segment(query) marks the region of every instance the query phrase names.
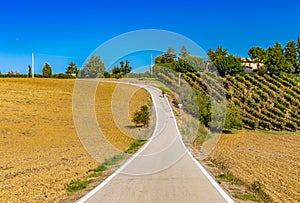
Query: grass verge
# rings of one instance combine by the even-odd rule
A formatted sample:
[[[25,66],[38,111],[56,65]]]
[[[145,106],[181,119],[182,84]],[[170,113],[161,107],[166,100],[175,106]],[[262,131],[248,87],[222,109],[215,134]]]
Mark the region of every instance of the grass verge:
[[[127,157],[128,157],[128,154],[132,154],[136,152],[142,145],[144,145],[147,140],[142,140],[136,139],[138,140],[134,140],[134,141],[127,150],[123,153],[118,154],[106,160],[96,168],[88,170],[86,173],[87,173],[87,177],[82,180],[72,180],[69,184],[65,185],[68,192],[70,196],[71,195],[76,192],[84,189],[98,177],[102,176],[105,178],[106,174],[103,174],[103,172],[110,169],[118,164]]]
[[[71,194],[75,192],[83,189],[87,187],[87,185],[91,183],[93,181],[91,180],[72,180],[70,184],[67,184],[67,191]]]

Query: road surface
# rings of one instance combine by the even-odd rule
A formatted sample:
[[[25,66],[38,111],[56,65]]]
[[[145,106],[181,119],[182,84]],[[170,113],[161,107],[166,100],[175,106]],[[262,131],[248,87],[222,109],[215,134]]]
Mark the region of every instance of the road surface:
[[[205,170],[192,156],[187,150],[181,139],[171,108],[166,98],[161,96],[161,92],[155,88],[149,87],[144,87],[151,93],[155,107],[156,113],[156,128],[152,137],[141,149],[118,170],[93,190],[77,202],[80,203],[84,202],[88,203],[101,202],[107,203],[124,202],[149,203],[153,202],[157,203],[178,202],[186,202],[190,203],[195,202],[211,203],[234,202],[219,186],[208,174]]]

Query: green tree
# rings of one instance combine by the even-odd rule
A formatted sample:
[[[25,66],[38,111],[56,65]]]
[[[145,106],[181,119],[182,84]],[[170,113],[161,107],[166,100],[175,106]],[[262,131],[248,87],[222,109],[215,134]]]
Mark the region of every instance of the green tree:
[[[112,70],[112,74],[120,74],[121,72],[120,68],[118,66],[114,66]]]
[[[189,56],[190,53],[189,52],[186,48],[185,46],[182,46],[181,50],[180,57],[184,58],[188,56]]]
[[[225,124],[224,128],[228,130],[237,129],[242,129],[243,125],[243,124],[239,110],[233,104],[229,104],[228,106],[227,104],[226,115]]]
[[[118,79],[122,78],[121,72],[121,68],[117,67],[119,66],[114,66],[112,70],[112,77]]]
[[[286,60],[286,61],[290,63],[293,67],[294,71],[297,67],[297,50],[296,45],[294,41],[289,41],[286,46],[285,49],[284,56],[285,54]]]
[[[255,62],[259,63],[263,63],[265,59],[267,53],[266,50],[260,47],[254,47],[252,48],[248,51],[248,53],[249,57]]]
[[[210,123],[211,117],[211,104],[210,97],[204,94],[203,92],[199,91],[197,97],[198,97],[199,113],[201,123],[208,127]]]
[[[239,57],[231,55],[229,55],[227,49],[223,49],[220,45],[216,50],[217,51],[213,51],[212,49],[209,50],[207,54],[209,57],[209,61],[213,63],[213,65],[211,64],[210,66],[215,66],[219,72],[221,76],[229,75],[233,75],[237,73],[239,73],[243,71],[241,60]]]
[[[179,58],[178,61],[174,62],[175,66],[175,70],[178,72],[184,73],[189,72],[195,72],[195,70],[188,62],[188,61],[182,58]]]
[[[136,111],[134,114],[134,116],[132,120],[132,122],[133,122],[137,125],[141,124],[145,127],[149,125],[150,117],[149,107],[147,105],[143,105],[142,107],[141,105],[140,111]]]
[[[120,68],[121,74],[125,75],[126,74],[130,73],[132,69],[132,68],[129,64],[131,63],[127,60],[126,59],[125,64],[122,60],[120,63],[121,67]]]
[[[80,77],[85,78],[92,78],[103,77],[104,75],[105,70],[105,66],[103,62],[101,61],[100,56],[92,55],[88,62],[85,64],[83,68],[80,72]]]
[[[296,73],[300,73],[300,37],[298,37],[297,40],[297,60],[298,58],[297,62],[297,66],[295,71]]]
[[[48,78],[52,76],[52,69],[49,63],[46,62],[43,67],[42,69],[42,73],[43,77],[44,77]]]
[[[204,71],[205,66],[205,62],[203,58],[198,56],[187,56],[183,59],[185,59],[189,65],[193,67],[193,68],[196,72],[200,72]]]
[[[67,68],[65,73],[68,74],[75,74],[77,77],[78,73],[78,69],[77,65],[73,62],[71,62]]]
[[[32,69],[30,65],[28,65],[28,78],[32,77]]]
[[[110,78],[111,76],[109,72],[105,71],[104,74],[104,78]]]
[[[175,69],[175,65],[173,64],[175,61],[176,56],[175,49],[173,48],[168,48],[168,49],[165,54],[162,54],[162,55],[155,58],[155,65],[159,65],[164,64],[163,66],[166,66],[170,68]]]
[[[284,56],[282,47],[280,43],[278,42],[277,41],[274,47],[270,47],[267,51],[267,55],[265,63],[265,65],[269,72],[272,73],[279,74],[280,72],[284,72],[291,73],[293,69],[293,68],[292,64],[288,61],[287,61],[285,56]]]

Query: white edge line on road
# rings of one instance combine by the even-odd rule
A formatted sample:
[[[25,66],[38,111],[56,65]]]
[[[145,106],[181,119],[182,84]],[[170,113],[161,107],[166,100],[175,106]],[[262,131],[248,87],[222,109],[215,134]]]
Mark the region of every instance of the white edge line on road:
[[[152,98],[155,110],[156,118],[156,123],[154,131],[151,137],[148,142],[141,147],[135,154],[131,156],[128,161],[126,161],[123,165],[107,178],[91,191],[84,196],[75,203],[83,203],[93,196],[95,194],[101,189],[108,183],[127,166],[141,153],[146,149],[151,142],[157,130],[158,122],[157,115],[157,110],[155,101],[154,96],[148,88],[148,87],[143,86],[139,86],[147,90],[150,94]],[[133,85],[135,84],[131,84],[129,85]],[[138,86],[140,85],[136,85],[134,86]]]
[[[206,170],[193,156],[190,151],[186,148],[188,155],[191,157],[194,162],[202,172],[207,178],[210,182],[215,188],[222,196],[228,203],[235,203],[235,202],[220,186],[211,176]],[[179,131],[176,119],[170,104],[167,98],[166,98],[168,105],[172,113],[172,116],[176,125],[175,125],[179,135],[180,135],[180,139],[183,145],[186,147],[182,139],[182,137],[180,131]]]

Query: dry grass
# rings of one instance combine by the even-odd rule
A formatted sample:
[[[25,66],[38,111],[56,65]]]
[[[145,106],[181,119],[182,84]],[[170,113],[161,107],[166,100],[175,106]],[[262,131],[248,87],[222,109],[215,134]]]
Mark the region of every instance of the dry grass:
[[[72,93],[75,80],[37,79],[0,79],[0,186],[0,202],[55,202],[68,196],[66,186],[72,180],[85,178],[87,170],[97,167],[98,163],[88,155],[77,136],[73,122],[72,107]],[[117,146],[124,150],[131,143],[131,139],[123,135],[115,134],[113,138],[111,133],[108,137]],[[108,92],[114,88],[108,83],[105,85],[101,83],[100,86],[107,89],[107,95],[104,104],[109,108],[111,93]],[[107,126],[114,128],[112,123],[106,123],[101,130],[107,129]],[[103,119],[108,114],[101,111]],[[123,139],[124,143],[118,141]],[[100,99],[98,102],[104,101]],[[101,119],[101,115],[97,117]]]
[[[261,183],[263,191],[267,193],[271,197],[274,202],[300,202],[300,134],[266,134],[255,132],[244,132],[236,134],[223,134],[211,157],[225,172],[228,172],[249,185],[257,181]]]

